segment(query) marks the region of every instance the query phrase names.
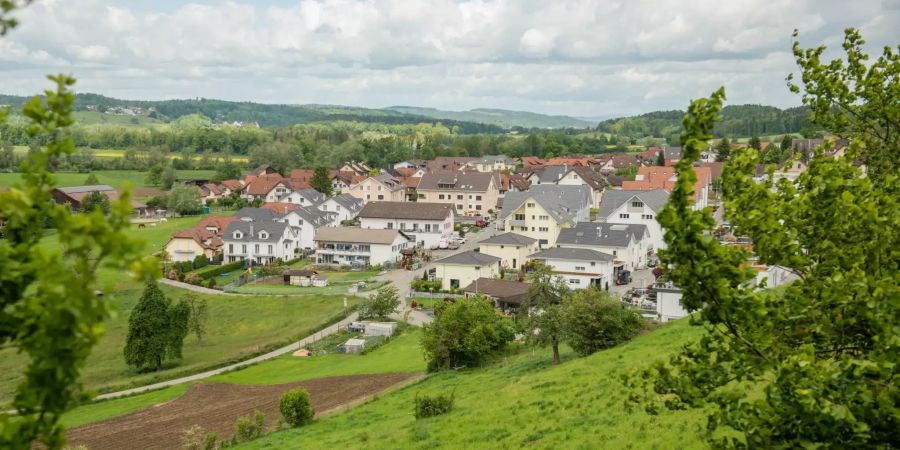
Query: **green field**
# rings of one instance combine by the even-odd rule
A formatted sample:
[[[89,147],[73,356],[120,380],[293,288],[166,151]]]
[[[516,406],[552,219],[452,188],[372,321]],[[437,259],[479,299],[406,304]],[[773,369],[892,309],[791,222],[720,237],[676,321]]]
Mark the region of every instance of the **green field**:
[[[402,372],[419,372],[425,370],[425,365],[419,345],[421,331],[412,329],[364,355],[340,355],[336,354],[299,358],[288,355],[236,371],[210,378],[210,382],[224,382],[240,384],[277,384],[332,376]],[[78,407],[64,416],[63,421],[66,426],[71,427],[116,417],[176,398],[184,393],[189,385],[184,384],[130,397],[99,402]]]
[[[620,380],[621,373],[645,366],[669,354],[698,335],[698,330],[690,327],[687,320],[681,320],[644,335],[627,344],[583,358],[577,358],[566,349],[563,364],[553,367],[548,349],[539,349],[534,354],[528,349],[521,349],[485,368],[440,373],[343,413],[323,419],[303,428],[280,431],[238,447],[262,449],[301,448],[390,448],[394,449],[469,448],[501,449],[538,448],[592,449],[601,448],[666,449],[704,448],[699,435],[704,422],[702,411],[663,412],[652,417],[639,408],[628,410],[623,406],[628,392]],[[414,399],[417,394],[455,394],[455,406],[449,414],[417,421],[413,415]]]
[[[146,172],[122,170],[110,170],[108,171],[96,171],[92,173],[96,176],[101,184],[106,184],[118,188],[122,187],[128,182],[132,188],[153,187],[145,183]],[[54,174],[56,181],[56,185],[62,187],[83,185],[90,173],[59,172]],[[189,179],[193,178],[208,179],[212,177],[215,172],[210,170],[178,170],[176,176],[180,179]],[[21,182],[21,175],[18,173],[0,173],[0,188],[12,186]]]
[[[101,391],[136,385],[142,385],[199,371],[243,359],[287,343],[294,339],[306,336],[322,328],[326,322],[344,314],[343,297],[313,296],[294,297],[270,296],[257,297],[217,295],[207,296],[209,307],[208,334],[200,344],[191,334],[184,341],[184,359],[176,365],[168,363],[161,372],[138,374],[125,364],[122,351],[127,331],[127,316],[141,295],[141,289],[127,289],[108,294],[107,298],[119,303],[118,313],[106,321],[106,333],[89,357],[81,379],[88,389]],[[9,403],[14,388],[21,379],[21,370],[26,358],[9,349],[0,351],[0,403]],[[170,299],[178,299],[188,291],[162,285],[163,290]]]

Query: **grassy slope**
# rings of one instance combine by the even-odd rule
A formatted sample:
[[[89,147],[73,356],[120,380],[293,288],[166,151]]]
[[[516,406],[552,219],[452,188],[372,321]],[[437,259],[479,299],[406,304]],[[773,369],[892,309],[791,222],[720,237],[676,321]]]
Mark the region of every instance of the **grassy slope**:
[[[240,370],[213,377],[208,381],[242,384],[277,384],[331,376],[401,372],[415,372],[424,371],[425,365],[419,345],[420,331],[416,330],[402,335],[365,355],[340,355],[334,354],[304,358],[285,356]],[[116,417],[179,397],[187,390],[188,384],[173,387],[120,399],[99,402],[82,406],[66,414],[63,419],[66,426],[71,427]]]
[[[441,373],[341,414],[318,421],[307,427],[278,432],[245,445],[240,448],[423,448],[504,448],[517,449],[521,447],[586,449],[601,448],[700,448],[699,430],[703,420],[701,412],[664,412],[658,416],[649,416],[641,410],[627,411],[624,405],[626,390],[619,379],[622,373],[662,358],[698,334],[683,320],[645,335],[625,345],[584,358],[576,359],[568,352],[561,366],[551,367],[549,353],[543,349],[534,356],[528,351],[520,352],[484,369]],[[412,414],[416,394],[455,393],[456,405],[448,415],[417,421]]]
[[[113,170],[109,171],[97,171],[93,172],[97,177],[101,184],[107,184],[114,187],[122,187],[126,182],[130,183],[132,188],[141,187],[153,187],[145,184],[145,172],[120,170]],[[54,174],[57,186],[72,186],[83,185],[90,173],[61,172]],[[195,178],[210,178],[214,175],[214,171],[208,170],[182,170],[177,172],[177,176],[182,179]],[[0,187],[8,187],[18,183],[22,180],[20,173],[0,173]]]

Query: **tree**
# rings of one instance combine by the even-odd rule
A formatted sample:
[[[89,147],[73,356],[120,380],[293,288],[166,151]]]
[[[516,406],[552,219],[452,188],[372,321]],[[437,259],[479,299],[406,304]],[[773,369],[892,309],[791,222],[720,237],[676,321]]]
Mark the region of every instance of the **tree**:
[[[160,184],[163,189],[171,189],[174,184],[176,180],[176,171],[174,165],[170,164],[165,167],[160,177]]]
[[[727,138],[722,138],[716,146],[716,160],[720,162],[725,162],[729,159],[731,152],[731,144]]]
[[[658,407],[651,395],[672,409],[699,408],[709,411],[707,439],[713,447],[771,448],[814,447],[853,448],[888,448],[900,440],[896,411],[899,400],[896,327],[900,309],[900,254],[895,250],[900,241],[900,183],[896,173],[882,173],[879,180],[864,176],[852,163],[861,153],[861,141],[853,141],[845,156],[835,159],[816,153],[795,183],[784,178],[775,183],[772,171],[763,183],[752,181],[759,155],[748,148],[737,153],[722,175],[726,217],[741,235],[752,238],[754,252],[760,263],[790,268],[799,278],[777,291],[753,289],[754,271],[745,263],[751,254],[736,246],[725,246],[708,237],[716,223],[708,209],[695,211],[689,197],[696,178],[690,166],[709,136],[725,93],[720,89],[710,99],[695,100],[685,118],[684,157],[676,166],[677,180],[660,218],[668,248],[660,253],[669,278],[683,290],[682,305],[694,313],[694,323],[706,329],[703,337],[667,361],[644,371],[634,384],[633,398],[643,398],[651,412]],[[885,105],[885,97],[872,96],[865,99]],[[898,114],[900,103],[894,102],[891,114]],[[883,141],[872,146],[882,149]]]
[[[15,153],[14,146],[10,143],[6,141],[2,141],[0,144],[0,169],[16,169],[20,162]]]
[[[162,175],[165,169],[165,167],[161,165],[155,165],[151,166],[145,176],[145,183],[152,186],[159,186],[162,182]]]
[[[754,136],[749,139],[748,144],[749,147],[759,151],[761,150],[761,141],[759,137],[755,136]]]
[[[184,338],[188,332],[189,306],[183,301],[172,306],[154,280],[148,280],[141,297],[129,316],[126,343],[123,352],[127,364],[138,369],[153,367],[157,371],[161,370],[163,360],[181,358],[181,351]]]
[[[95,185],[99,185],[100,183],[97,177],[92,173],[93,174],[89,174],[89,175],[84,182],[84,185],[88,186]]]
[[[172,188],[167,197],[167,208],[180,214],[184,215],[199,214],[202,210],[202,205],[199,193],[195,187],[181,184],[175,184]]]
[[[314,413],[307,390],[302,388],[298,388],[287,391],[283,394],[279,401],[279,409],[285,422],[293,427],[298,427],[306,424],[312,421]]]
[[[663,149],[658,151],[656,161],[656,166],[660,166],[664,167],[665,165],[665,157]]]
[[[506,346],[514,337],[514,327],[509,319],[497,313],[491,300],[479,295],[471,298],[461,298],[451,303],[442,303],[435,307],[435,320],[423,327],[422,343],[429,371],[434,371],[470,365],[477,365],[488,355]]]
[[[359,315],[360,319],[377,318],[386,318],[391,314],[396,313],[400,303],[398,289],[392,286],[386,286],[378,290],[376,295],[362,301],[359,306]]]
[[[565,328],[565,340],[580,356],[586,356],[603,349],[609,348],[629,340],[634,337],[644,325],[644,319],[635,311],[627,307],[622,303],[612,298],[610,294],[595,288],[590,288],[577,291],[564,300],[562,317]]]
[[[533,345],[541,346],[550,345],[553,353],[553,364],[560,364],[559,345],[564,335],[564,326],[562,314],[562,302],[569,294],[569,289],[561,277],[555,275],[549,267],[540,263],[533,265],[533,270],[529,277],[530,283],[526,297],[519,310],[519,318],[525,329],[528,341]]]
[[[828,63],[820,61],[826,46],[804,50],[797,39],[798,33],[794,31],[793,55],[802,72],[802,101],[812,109],[811,120],[838,136],[862,142],[862,156],[867,168],[867,175],[877,182],[891,174],[896,174],[900,165],[900,111],[897,107],[900,102],[900,91],[897,87],[900,76],[900,45],[896,50],[885,45],[882,55],[872,62],[862,48],[865,42],[857,30],[849,28],[845,30],[843,47],[847,60],[835,59]],[[793,84],[793,75],[788,75],[787,82],[792,92],[801,93],[801,86]]]
[[[332,196],[332,186],[328,169],[322,166],[320,166],[315,169],[314,174],[310,182],[312,188],[326,196]]]
[[[12,406],[16,414],[0,414],[0,448],[29,449],[40,443],[50,448],[61,448],[64,443],[64,429],[60,423],[61,415],[83,397],[78,377],[86,359],[102,335],[104,321],[109,315],[109,302],[98,297],[96,271],[101,265],[143,276],[155,265],[149,262],[139,263],[143,246],[124,231],[129,227],[130,192],[125,191],[113,205],[108,216],[92,215],[73,215],[68,207],[54,203],[50,194],[56,182],[48,167],[51,160],[76,151],[71,136],[65,129],[74,123],[72,115],[75,98],[70,89],[76,80],[64,75],[49,77],[56,88],[29,100],[22,109],[27,122],[27,137],[44,142],[21,167],[22,184],[0,193],[0,217],[4,217],[3,237],[0,241],[0,345],[28,356],[22,370],[23,377],[16,388]],[[46,224],[57,231],[59,246],[43,246],[44,228],[38,224]],[[4,14],[9,11],[10,2],[0,2],[0,35],[10,26]],[[0,112],[0,124],[5,120],[6,112]]]
[[[224,180],[237,179],[241,178],[241,167],[237,164],[229,159],[220,163],[216,167],[216,172],[212,179],[215,182],[220,182]]]
[[[182,301],[188,306],[189,314],[188,329],[196,336],[198,343],[202,342],[202,337],[207,334],[208,310],[208,304],[206,299],[192,292],[189,292],[183,296]]]
[[[786,134],[783,137],[780,144],[780,149],[783,154],[788,154],[792,153],[793,140],[791,136]]]
[[[109,213],[111,205],[108,197],[103,193],[99,191],[93,191],[84,197],[81,204],[81,211],[85,213],[89,213],[95,210],[100,210],[105,215]]]

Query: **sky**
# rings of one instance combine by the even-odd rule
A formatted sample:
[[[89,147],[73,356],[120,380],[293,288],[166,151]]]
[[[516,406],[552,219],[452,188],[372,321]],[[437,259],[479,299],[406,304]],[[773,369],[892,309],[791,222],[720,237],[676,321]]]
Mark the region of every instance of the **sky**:
[[[813,1],[809,0],[576,1],[396,0],[351,1],[347,0],[187,1],[163,0],[39,0],[14,15],[22,24],[0,39],[0,94],[32,95],[49,86],[44,74],[66,72],[79,79],[75,90],[129,99],[153,100],[202,97],[228,100],[297,104],[315,103],[375,107],[407,105],[456,110],[489,107],[596,118],[615,117],[657,110],[684,109],[690,100],[725,85],[729,104],[757,103],[784,107],[800,105],[800,99],[786,89],[785,76],[796,68],[791,53],[791,32],[796,28],[804,48],[825,44],[836,57],[846,27],[860,27],[870,53],[881,54],[881,47],[900,45],[900,0]]]

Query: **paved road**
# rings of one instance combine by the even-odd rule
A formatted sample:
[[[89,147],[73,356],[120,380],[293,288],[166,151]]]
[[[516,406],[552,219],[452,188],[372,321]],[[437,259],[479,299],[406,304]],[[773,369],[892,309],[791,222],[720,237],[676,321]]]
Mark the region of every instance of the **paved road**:
[[[220,290],[208,288],[178,281],[165,278],[160,278],[158,282],[168,285],[204,294],[221,295],[241,296],[249,294],[230,293]]]
[[[96,399],[108,399],[120,397],[176,385],[197,381],[246,366],[271,359],[295,351],[302,347],[335,333],[344,328],[351,322],[357,320],[357,313],[354,312],[346,318],[335,324],[293,343],[270,352],[244,361],[220,368],[188,376],[121,391],[103,394],[96,397]]]

